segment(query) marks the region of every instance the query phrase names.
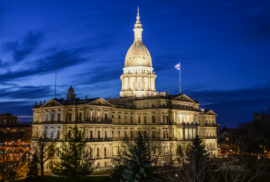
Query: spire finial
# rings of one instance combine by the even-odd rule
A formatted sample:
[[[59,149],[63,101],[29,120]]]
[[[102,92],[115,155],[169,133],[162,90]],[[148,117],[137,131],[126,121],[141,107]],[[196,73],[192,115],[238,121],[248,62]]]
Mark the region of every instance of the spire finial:
[[[135,28],[142,28],[142,26],[140,20],[139,10],[139,6],[138,5],[137,12],[137,18],[136,16],[137,20],[135,26]]]

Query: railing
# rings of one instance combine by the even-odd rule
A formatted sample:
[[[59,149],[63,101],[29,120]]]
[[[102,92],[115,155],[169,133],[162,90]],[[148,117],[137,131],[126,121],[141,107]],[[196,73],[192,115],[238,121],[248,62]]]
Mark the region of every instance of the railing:
[[[205,123],[204,126],[205,127],[217,127],[219,125],[215,124],[209,124]]]
[[[86,138],[86,141],[89,142],[93,142],[106,141],[112,141],[112,138]]]
[[[35,122],[32,124],[87,124],[85,123],[94,124],[111,124],[113,123],[111,119],[103,119],[102,117],[100,121],[99,121],[95,118],[93,118],[92,122],[91,119],[87,118],[89,119],[84,120],[68,121],[55,121],[53,120],[49,121]]]

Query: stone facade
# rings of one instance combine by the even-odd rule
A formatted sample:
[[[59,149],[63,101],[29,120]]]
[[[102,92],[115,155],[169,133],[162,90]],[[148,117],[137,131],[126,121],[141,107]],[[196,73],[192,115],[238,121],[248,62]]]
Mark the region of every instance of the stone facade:
[[[43,104],[35,105],[33,109],[33,145],[41,132],[46,132],[49,136],[52,132],[56,138],[57,136],[56,150],[61,149],[62,142],[66,140],[65,136],[71,128],[77,125],[80,130],[84,131],[87,142],[87,150],[97,159],[95,165],[102,167],[109,167],[113,165],[111,160],[113,156],[118,154],[124,139],[133,139],[135,134],[139,132],[143,133],[147,131],[164,141],[166,146],[166,150],[176,150],[176,147],[180,145],[184,147],[192,143],[192,139],[197,135],[201,137],[205,143],[207,148],[213,155],[217,155],[217,135],[216,114],[211,110],[205,111],[199,108],[199,102],[190,98],[184,94],[170,95],[166,92],[156,92],[155,85],[155,80],[156,76],[153,72],[151,56],[147,48],[143,45],[141,37],[142,29],[138,14],[134,30],[135,34],[135,38],[134,43],[129,50],[126,57],[124,71],[121,77],[122,83],[121,97],[114,99],[105,100],[102,98],[86,99],[80,99],[76,98],[74,89],[70,87],[65,99],[52,99]],[[58,160],[57,152],[54,157],[46,163],[45,169],[49,169],[49,164]],[[158,137],[154,133],[158,134]]]

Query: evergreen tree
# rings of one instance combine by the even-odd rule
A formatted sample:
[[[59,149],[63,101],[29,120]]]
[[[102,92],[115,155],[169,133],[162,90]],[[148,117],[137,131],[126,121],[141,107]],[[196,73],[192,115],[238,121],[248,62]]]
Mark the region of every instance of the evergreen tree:
[[[210,158],[210,154],[208,152],[205,148],[205,146],[202,141],[201,138],[199,138],[198,134],[194,140],[193,139],[193,144],[187,147],[186,155],[183,155],[183,162],[182,169],[179,174],[179,178],[183,179],[185,181],[202,182],[208,179],[209,178],[209,174],[213,171],[214,167],[213,163]]]
[[[125,154],[125,167],[123,171],[122,177],[129,182],[149,181],[150,168],[151,164],[150,158],[150,155],[147,149],[146,143],[141,134],[136,138],[135,143],[136,144],[134,144],[130,146]]]
[[[55,164],[55,166],[51,166],[52,172],[53,173],[62,177],[65,177],[66,180],[72,182],[76,182],[81,181],[85,178],[92,173],[94,159],[90,157],[89,152],[85,150],[86,146],[86,141],[84,137],[84,132],[79,131],[77,126],[75,126],[66,136],[66,137],[68,141],[64,143],[63,144],[62,148],[62,152],[58,151],[60,154],[61,163]]]
[[[27,182],[36,182],[38,180],[39,176],[38,177],[39,172],[38,165],[38,160],[36,152],[35,154],[34,154],[32,159],[28,165],[28,169],[27,176],[25,180]]]

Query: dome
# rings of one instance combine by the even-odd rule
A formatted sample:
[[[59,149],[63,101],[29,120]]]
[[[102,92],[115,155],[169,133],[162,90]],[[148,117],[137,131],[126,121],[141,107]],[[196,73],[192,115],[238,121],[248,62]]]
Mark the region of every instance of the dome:
[[[128,51],[125,58],[125,67],[139,66],[152,67],[152,61],[151,56],[148,50],[145,45],[144,45],[142,41],[135,41],[131,46]]]
[[[141,66],[148,67],[152,67],[152,60],[149,52],[145,45],[143,44],[142,39],[142,31],[143,31],[141,22],[140,21],[139,10],[138,8],[137,19],[133,30],[134,32],[134,42],[129,49],[126,55],[125,60],[125,67]]]
[[[74,90],[71,85],[69,89],[68,88],[68,93],[74,93]]]

